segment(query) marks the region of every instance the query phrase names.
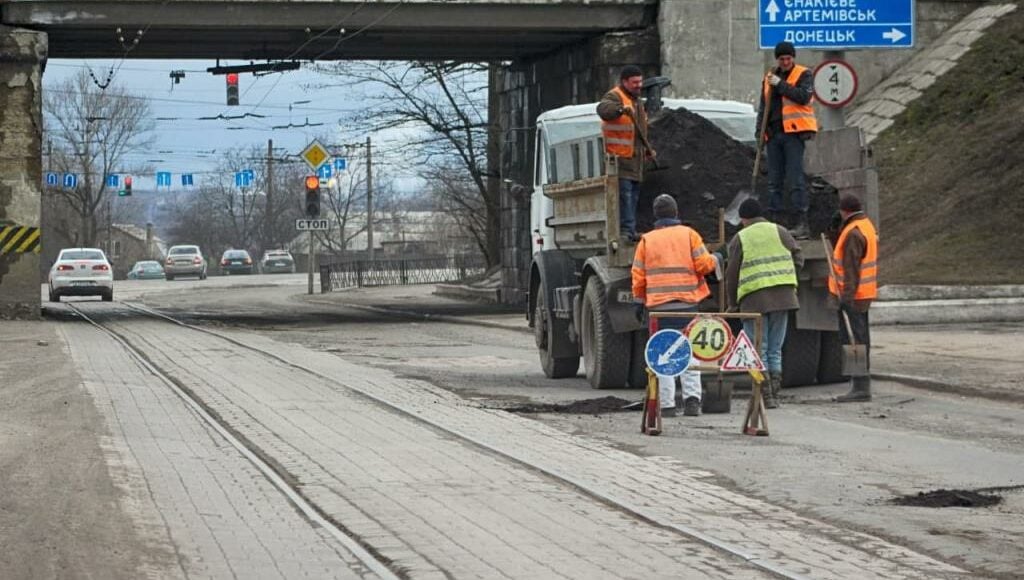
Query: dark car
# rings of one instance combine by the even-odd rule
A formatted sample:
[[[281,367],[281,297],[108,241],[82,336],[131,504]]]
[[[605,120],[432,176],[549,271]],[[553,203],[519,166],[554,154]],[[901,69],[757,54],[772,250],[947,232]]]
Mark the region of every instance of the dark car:
[[[240,274],[252,274],[254,271],[254,263],[249,253],[244,250],[226,250],[222,256],[220,263],[221,272],[223,275]]]

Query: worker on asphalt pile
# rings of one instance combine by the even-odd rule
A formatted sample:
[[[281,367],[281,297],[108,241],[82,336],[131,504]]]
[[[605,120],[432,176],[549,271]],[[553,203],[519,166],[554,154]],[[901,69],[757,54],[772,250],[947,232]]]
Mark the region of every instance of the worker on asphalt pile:
[[[637,245],[631,270],[633,295],[639,306],[653,312],[695,312],[700,302],[711,294],[704,277],[716,270],[719,261],[707,251],[701,236],[693,229],[680,223],[676,199],[663,193],[653,201],[653,211],[655,219],[654,230],[644,234]],[[684,415],[695,416],[700,414],[702,391],[699,371],[685,371],[681,377]],[[657,375],[662,416],[675,416],[675,377]],[[684,328],[689,318],[659,318],[659,328]]]
[[[643,146],[647,142],[648,120],[641,98],[643,79],[641,69],[634,65],[627,65],[621,69],[619,84],[604,95],[597,107],[597,112],[602,121],[602,132],[606,153],[618,157],[620,235],[627,242],[636,242],[639,238],[636,229],[636,209],[640,194],[640,184],[643,179],[645,159],[654,159],[656,152]]]
[[[762,314],[762,329],[759,353],[766,367],[769,380],[769,388],[763,392],[766,408],[778,408],[782,377],[782,347],[786,336],[789,311],[799,309],[797,294],[797,273],[804,261],[799,244],[785,228],[765,220],[760,202],[752,198],[744,201],[738,210],[743,227],[730,241],[727,252],[729,257],[725,275],[729,310]],[[744,319],[743,326],[748,337],[755,339],[755,324],[753,319]]]
[[[759,103],[757,125],[760,129],[766,101],[769,102],[769,112],[764,136],[768,163],[768,215],[774,221],[779,221],[785,210],[784,191],[787,180],[791,185],[791,205],[797,213],[797,222],[792,234],[799,239],[806,239],[810,234],[808,220],[809,200],[803,164],[805,141],[814,137],[818,128],[812,105],[813,91],[813,71],[795,63],[795,49],[792,43],[783,41],[777,44],[774,50],[777,66],[768,72],[764,79]],[[755,134],[755,139],[762,138]]]
[[[845,194],[840,198],[839,210],[842,221],[840,233],[833,252],[833,272],[829,279],[829,292],[838,303],[839,313],[839,332],[843,344],[852,344],[843,317],[844,313],[848,316],[855,343],[867,346],[869,364],[870,338],[868,312],[872,301],[877,297],[878,251],[878,238],[876,228],[865,214],[860,200],[855,195]],[[871,401],[871,376],[852,377],[852,387],[849,393],[836,397],[837,402]]]

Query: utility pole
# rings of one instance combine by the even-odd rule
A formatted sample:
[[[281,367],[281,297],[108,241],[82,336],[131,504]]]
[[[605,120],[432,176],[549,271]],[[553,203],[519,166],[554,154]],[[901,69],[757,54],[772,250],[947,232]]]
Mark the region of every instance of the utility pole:
[[[268,139],[266,170],[266,194],[265,221],[263,240],[263,251],[274,247],[276,243],[275,236],[275,215],[273,209],[273,188],[274,184],[273,175],[273,143],[272,139]]]
[[[368,259],[372,262],[374,258],[373,227],[373,192],[372,169],[372,156],[371,137],[368,136],[366,140],[366,157],[367,179],[367,199],[366,203],[367,209],[367,232],[368,254]]]

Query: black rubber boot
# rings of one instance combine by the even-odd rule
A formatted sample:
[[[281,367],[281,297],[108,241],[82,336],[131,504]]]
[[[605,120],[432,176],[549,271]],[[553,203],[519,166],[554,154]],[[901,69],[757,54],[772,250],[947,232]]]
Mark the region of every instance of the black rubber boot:
[[[694,397],[687,397],[684,403],[684,410],[683,412],[684,416],[699,416],[701,408],[701,402],[698,398]]]
[[[866,402],[871,401],[871,381],[870,377],[853,377],[851,381],[852,385],[851,389],[847,394],[836,397],[835,401],[840,403],[847,402]]]
[[[768,384],[764,386],[765,404],[766,408],[770,409],[774,409],[780,406],[781,373],[769,373],[769,379]]]

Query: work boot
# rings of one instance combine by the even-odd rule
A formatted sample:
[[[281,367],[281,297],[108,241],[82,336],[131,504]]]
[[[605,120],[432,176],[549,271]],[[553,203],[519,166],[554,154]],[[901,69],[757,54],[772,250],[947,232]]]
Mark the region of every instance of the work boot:
[[[701,404],[700,400],[696,397],[689,397],[685,399],[683,412],[684,416],[700,416]]]
[[[796,226],[790,230],[791,233],[795,239],[807,239],[810,237],[810,233],[808,220],[808,216],[806,212],[803,212],[799,214]]]
[[[769,409],[774,409],[780,407],[779,398],[779,393],[781,382],[781,373],[771,372],[768,376],[769,379],[768,384],[762,387],[762,392],[764,396],[765,407]]]
[[[853,377],[851,381],[852,385],[851,389],[847,394],[838,396],[834,400],[841,403],[846,402],[867,402],[871,400],[871,378],[866,376],[864,377]]]

